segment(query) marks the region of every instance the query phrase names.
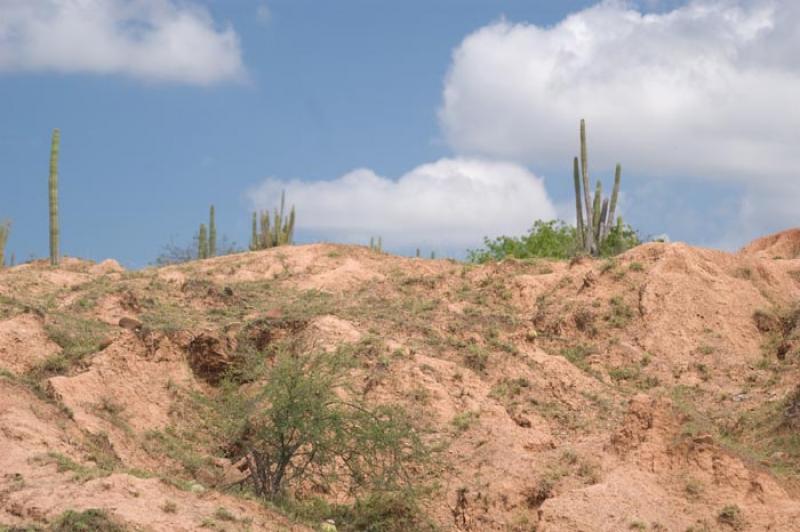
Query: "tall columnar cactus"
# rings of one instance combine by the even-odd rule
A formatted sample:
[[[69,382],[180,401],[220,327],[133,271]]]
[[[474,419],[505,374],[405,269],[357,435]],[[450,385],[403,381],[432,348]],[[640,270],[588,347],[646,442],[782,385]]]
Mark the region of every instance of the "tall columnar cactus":
[[[585,119],[580,121],[580,176],[577,156],[573,162],[573,176],[575,188],[577,237],[578,243],[585,253],[595,255],[599,254],[603,244],[613,230],[621,178],[621,165],[616,165],[614,184],[610,199],[602,197],[602,184],[598,179],[593,199],[590,194],[590,182],[588,168],[588,160]],[[617,218],[617,230],[622,231],[621,218]],[[582,200],[585,207],[585,212],[581,204]]]
[[[209,214],[209,225],[208,248],[208,256],[212,257],[216,256],[217,251],[216,246],[217,236],[215,218],[215,208],[211,204]]]
[[[198,259],[204,259],[208,258],[208,239],[206,225],[201,223],[199,230],[198,237]]]
[[[4,267],[5,263],[5,248],[8,238],[10,231],[10,222],[7,221],[0,223],[0,268]],[[13,254],[12,255],[11,267],[14,265]]]
[[[251,251],[254,251],[260,248],[258,239],[259,237],[257,222],[257,213],[253,211],[252,215],[252,219],[251,238],[249,247]]]
[[[49,189],[49,220],[50,236],[49,240],[50,246],[50,264],[56,267],[60,261],[59,242],[58,198],[58,164],[60,141],[60,131],[56,128],[52,133],[50,160]]]
[[[582,180],[584,200],[586,211],[586,220],[587,224],[592,224],[594,219],[590,194],[590,180],[588,170],[588,154],[586,136],[585,120],[583,118],[580,123],[580,153]],[[596,254],[596,249],[593,237],[593,227],[585,227],[584,250],[588,253]]]

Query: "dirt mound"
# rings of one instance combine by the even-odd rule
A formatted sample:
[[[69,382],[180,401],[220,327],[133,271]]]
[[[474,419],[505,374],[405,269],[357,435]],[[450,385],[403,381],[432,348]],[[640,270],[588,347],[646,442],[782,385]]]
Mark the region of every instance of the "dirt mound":
[[[0,321],[0,369],[19,375],[31,369],[45,360],[59,352],[61,348],[50,339],[44,328],[43,319],[32,313],[23,313],[8,319]]]
[[[740,254],[751,255],[755,255],[769,259],[793,259],[800,258],[800,228],[794,228],[756,239],[745,246],[739,251]]]
[[[0,473],[0,524],[11,526],[45,525],[54,521],[66,510],[79,511],[94,508],[104,509],[125,525],[157,531],[192,530],[211,527],[304,530],[255,503],[204,490],[198,485],[194,490],[182,490],[157,478],[143,478],[123,473],[112,474],[103,468],[102,453],[96,448],[85,444],[92,441],[60,409],[37,398],[18,385],[0,379]]]
[[[176,398],[175,389],[193,387],[194,379],[181,351],[164,335],[142,336],[124,329],[110,346],[93,356],[89,370],[70,376],[59,376],[49,379],[48,386],[54,397],[69,410],[77,426],[90,434],[107,436],[114,451],[125,463],[135,467],[152,467],[154,463],[134,436],[162,429],[171,423],[170,414]]]
[[[153,530],[213,528],[291,529],[292,523],[230,489],[245,475],[233,463],[236,454],[216,436],[200,406],[223,393],[223,378],[237,371],[245,387],[257,384],[260,374],[248,373],[255,362],[273,364],[278,347],[297,356],[341,349],[348,359],[347,390],[372,403],[403,407],[435,453],[427,469],[414,476],[431,491],[419,504],[442,530],[482,531],[673,530],[793,530],[800,518],[800,452],[796,437],[800,349],[797,303],[800,298],[800,229],[761,238],[735,254],[677,244],[650,243],[609,260],[511,261],[480,265],[396,257],[362,247],[321,244],[278,248],[123,274],[117,264],[66,260],[61,269],[33,263],[0,272],[0,500],[0,524],[48,524],[64,511],[103,508],[125,523]],[[296,491],[302,499],[310,494],[334,503],[349,503],[334,483]]]

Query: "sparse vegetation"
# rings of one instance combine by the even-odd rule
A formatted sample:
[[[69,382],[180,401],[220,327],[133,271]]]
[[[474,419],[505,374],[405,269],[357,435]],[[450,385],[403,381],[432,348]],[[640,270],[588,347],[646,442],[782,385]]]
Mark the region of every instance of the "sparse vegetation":
[[[479,418],[479,413],[472,411],[465,411],[458,414],[452,419],[451,424],[459,433],[464,432],[470,428]]]
[[[719,523],[727,525],[735,530],[742,530],[744,527],[744,521],[741,510],[737,505],[727,505],[720,510],[717,519]]]
[[[242,394],[236,382],[228,380],[218,401],[210,406],[223,448],[230,449],[235,459],[245,458],[249,466],[249,484],[258,495],[268,500],[279,502],[296,496],[295,489],[303,484],[325,487],[335,479],[359,500],[386,493],[413,492],[415,484],[409,470],[424,463],[428,450],[400,407],[382,405],[369,407],[350,391],[344,375],[353,362],[341,350],[335,353],[299,354],[283,348],[273,354],[275,361],[262,367],[264,384],[253,394]]]
[[[50,321],[45,325],[45,329],[50,339],[61,348],[61,352],[45,360],[34,372],[43,375],[63,374],[72,368],[82,363],[85,357],[100,350],[108,339],[109,328],[105,323],[71,314],[55,312],[51,314]]]
[[[82,511],[77,511],[69,510],[65,512],[55,521],[50,529],[53,532],[125,532],[125,528],[111,517],[105,510],[97,509],[89,509]]]

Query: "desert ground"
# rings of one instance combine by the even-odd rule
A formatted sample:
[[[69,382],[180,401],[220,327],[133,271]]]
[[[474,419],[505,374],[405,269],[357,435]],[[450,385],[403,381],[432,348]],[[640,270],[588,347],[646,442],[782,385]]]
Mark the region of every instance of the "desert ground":
[[[435,454],[418,478],[427,488],[419,503],[435,529],[473,531],[800,530],[800,229],[760,238],[734,254],[677,243],[645,243],[613,259],[503,261],[484,265],[401,257],[358,246],[319,244],[282,247],[129,272],[112,260],[96,263],[70,258],[54,269],[42,260],[0,270],[0,530],[49,530],[65,513],[101,509],[123,530],[315,530],[321,523],[288,514],[240,489],[245,472],[215,446],[194,404],[198,396],[214,397],[224,371],[236,364],[242,335],[257,339],[260,348],[289,340],[309,351],[329,351],[348,344],[359,362],[348,374],[352,385],[371,404],[402,404]],[[321,497],[341,497],[335,489]]]

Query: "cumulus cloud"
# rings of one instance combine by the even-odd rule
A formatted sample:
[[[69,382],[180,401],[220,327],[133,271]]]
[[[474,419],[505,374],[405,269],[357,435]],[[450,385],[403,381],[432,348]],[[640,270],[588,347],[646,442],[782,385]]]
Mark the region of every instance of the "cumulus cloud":
[[[268,179],[247,194],[255,209],[274,208],[282,190],[286,191],[288,201],[296,206],[298,211],[298,225],[303,231],[321,237],[364,244],[372,236],[382,236],[384,243],[394,249],[403,248],[412,249],[416,246],[457,249],[478,245],[485,235],[520,234],[527,230],[536,218],[549,219],[555,217],[555,209],[547,195],[542,179],[517,164],[464,158],[444,159],[417,167],[396,180],[380,176],[368,169],[357,169],[332,181],[308,181]]]
[[[100,74],[120,74],[148,81],[171,82],[205,85],[226,81],[242,80],[245,76],[238,36],[230,26],[218,28],[208,11],[194,3],[169,0],[1,0],[0,5],[0,71],[31,71],[82,72]]]
[[[800,90],[800,31],[800,4],[794,0],[696,0],[669,12],[645,14],[625,3],[610,0],[569,16],[551,28],[500,20],[467,36],[455,52],[445,86],[440,121],[447,140],[458,153],[488,155],[553,167],[568,164],[577,149],[577,124],[580,117],[588,119],[591,157],[599,166],[610,167],[618,158],[637,175],[686,175],[748,182],[784,180],[794,175],[799,153],[795,145],[800,123],[800,107],[795,103]]]
[[[608,0],[571,15],[550,27],[499,20],[468,35],[454,52],[438,116],[446,140],[457,153],[472,156],[490,156],[531,164],[537,171],[567,168],[578,147],[577,127],[580,117],[588,120],[591,168],[607,175],[615,162],[622,161],[627,189],[645,188],[648,180],[681,178],[724,185],[739,192],[740,211],[726,221],[737,229],[724,237],[726,247],[736,247],[744,236],[798,224],[795,205],[800,204],[800,189],[795,185],[800,153],[796,145],[800,122],[800,107],[795,103],[800,92],[800,3],[795,0],[692,0],[674,8],[675,2],[628,2]],[[716,200],[713,196],[695,204],[698,213]],[[658,8],[658,12],[642,12],[642,8]],[[675,184],[672,196],[682,194]]]

